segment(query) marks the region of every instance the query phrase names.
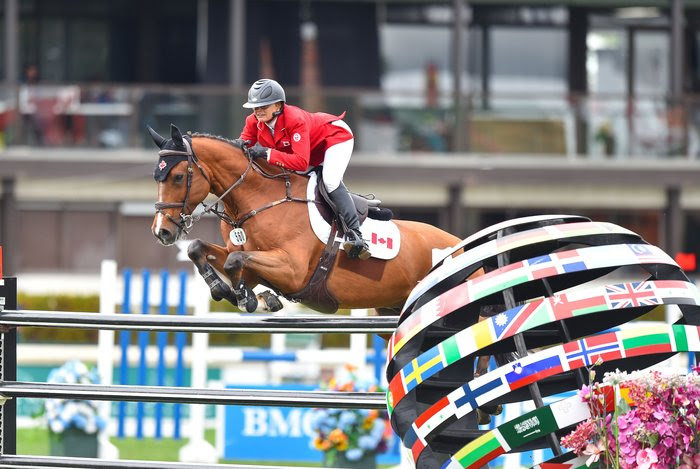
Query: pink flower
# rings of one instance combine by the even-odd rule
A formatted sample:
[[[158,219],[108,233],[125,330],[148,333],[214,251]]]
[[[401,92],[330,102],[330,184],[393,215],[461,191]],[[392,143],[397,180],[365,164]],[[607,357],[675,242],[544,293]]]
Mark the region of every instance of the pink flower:
[[[586,465],[589,466],[594,462],[597,462],[600,458],[601,454],[603,454],[605,450],[603,443],[599,439],[594,446],[594,444],[588,444],[582,454],[584,455],[591,456],[586,460]]]
[[[637,453],[636,460],[639,469],[651,469],[654,464],[658,462],[658,458],[657,454],[652,448],[646,448]]]

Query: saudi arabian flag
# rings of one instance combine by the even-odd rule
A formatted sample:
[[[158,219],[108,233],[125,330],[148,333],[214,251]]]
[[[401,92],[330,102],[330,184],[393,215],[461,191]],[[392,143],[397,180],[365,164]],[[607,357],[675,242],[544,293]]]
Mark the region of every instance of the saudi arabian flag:
[[[458,461],[461,466],[466,469],[473,468],[480,468],[488,462],[494,459],[506,451],[502,446],[497,436],[498,430],[493,430],[472,441],[457,452],[451,459]]]
[[[556,421],[552,413],[550,406],[546,406],[527,413],[500,426],[498,428],[504,439],[511,448],[516,448],[523,445],[529,441],[540,438],[544,436],[558,428]]]

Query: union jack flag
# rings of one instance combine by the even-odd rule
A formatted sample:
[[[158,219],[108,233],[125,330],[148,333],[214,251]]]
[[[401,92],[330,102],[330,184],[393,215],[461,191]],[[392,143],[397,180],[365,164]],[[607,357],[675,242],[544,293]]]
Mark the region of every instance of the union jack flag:
[[[661,303],[655,290],[653,283],[649,282],[633,282],[627,283],[606,285],[606,294],[611,308],[616,309],[641,306],[655,306]]]

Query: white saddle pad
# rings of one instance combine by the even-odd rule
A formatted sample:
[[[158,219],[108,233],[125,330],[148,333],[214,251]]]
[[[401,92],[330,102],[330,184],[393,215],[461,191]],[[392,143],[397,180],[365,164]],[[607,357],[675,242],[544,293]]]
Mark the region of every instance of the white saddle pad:
[[[388,260],[397,256],[400,249],[400,231],[397,225],[392,221],[383,221],[367,218],[362,224],[360,228],[364,239],[370,248],[371,256],[375,258]],[[309,202],[308,207],[310,223],[315,234],[322,243],[327,244],[331,227],[323,218],[319,212],[315,203]],[[317,182],[317,176],[313,172],[310,176],[307,188],[307,198],[314,201]],[[338,236],[337,241],[343,241]]]

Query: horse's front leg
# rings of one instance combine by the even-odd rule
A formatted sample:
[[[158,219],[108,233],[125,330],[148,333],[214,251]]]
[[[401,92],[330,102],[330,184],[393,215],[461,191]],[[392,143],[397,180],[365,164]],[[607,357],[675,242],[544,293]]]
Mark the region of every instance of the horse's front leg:
[[[212,298],[216,301],[226,299],[233,304],[237,304],[235,296],[230,287],[223,281],[215,270],[223,271],[223,265],[229,254],[228,250],[223,246],[207,243],[198,239],[194,239],[188,247],[188,255],[207,284],[210,290]]]
[[[264,310],[275,312],[283,307],[276,295],[267,291],[256,297],[250,288],[246,284],[245,277],[251,279],[264,279],[266,283],[284,291],[297,291],[301,289],[305,273],[295,268],[288,255],[285,251],[276,250],[272,251],[238,251],[230,253],[224,265],[224,271],[232,283],[239,307],[244,308],[250,312],[256,309],[258,304],[258,299],[262,300]]]

